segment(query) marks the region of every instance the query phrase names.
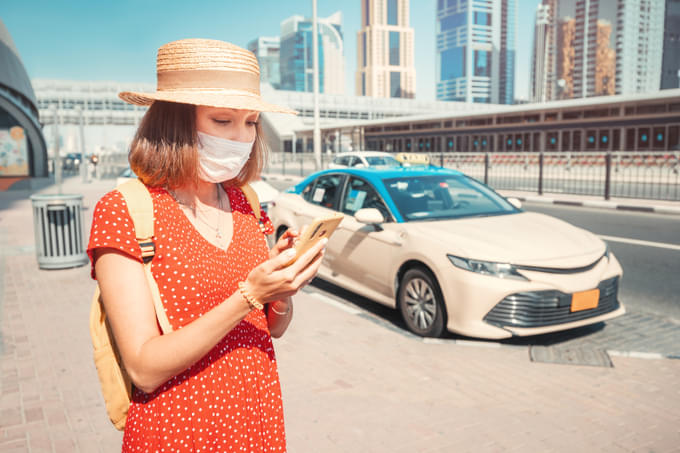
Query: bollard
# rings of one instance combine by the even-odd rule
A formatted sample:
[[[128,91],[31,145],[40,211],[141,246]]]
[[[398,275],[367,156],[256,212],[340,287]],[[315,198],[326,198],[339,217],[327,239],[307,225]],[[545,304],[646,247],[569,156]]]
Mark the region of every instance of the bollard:
[[[610,200],[611,178],[611,173],[612,157],[611,152],[608,151],[605,156],[605,161],[606,165],[605,172],[605,179],[604,196],[605,200]]]
[[[44,194],[31,195],[33,208],[34,228],[37,260],[40,269],[58,269],[75,267],[84,265],[89,261],[83,245],[82,195]]]
[[[538,193],[539,195],[543,195],[543,181],[544,173],[543,175],[544,169],[544,155],[543,151],[539,151],[539,170],[538,189]]]

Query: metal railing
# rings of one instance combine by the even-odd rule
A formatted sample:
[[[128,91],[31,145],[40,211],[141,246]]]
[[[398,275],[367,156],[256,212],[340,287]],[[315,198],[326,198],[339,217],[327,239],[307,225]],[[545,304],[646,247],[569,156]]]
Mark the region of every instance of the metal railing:
[[[558,193],[597,196],[607,199],[614,197],[680,201],[680,152],[675,151],[643,152],[558,152],[476,153],[470,152],[448,153],[428,153],[432,164],[458,170],[487,184],[497,190],[513,190],[534,192],[539,194]],[[316,170],[313,153],[271,153],[265,172],[297,176],[306,176]],[[108,154],[101,157],[97,169],[98,177],[116,177],[127,165],[127,154]],[[332,154],[323,153],[321,161],[325,170],[333,158]]]
[[[428,153],[432,164],[458,170],[485,183],[498,190],[514,190],[540,193],[560,193],[597,196],[607,199],[614,197],[680,201],[680,152],[622,152],[562,152],[474,153],[470,152],[454,153]],[[267,172],[299,176],[304,176],[316,170],[312,153],[273,153],[266,168]],[[334,155],[322,154],[322,168],[326,168]]]

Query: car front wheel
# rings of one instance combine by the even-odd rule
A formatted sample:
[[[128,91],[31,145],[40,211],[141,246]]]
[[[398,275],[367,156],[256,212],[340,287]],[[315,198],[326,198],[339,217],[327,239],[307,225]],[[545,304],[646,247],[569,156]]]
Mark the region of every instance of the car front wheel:
[[[440,337],[445,330],[445,310],[440,290],[433,276],[423,269],[415,268],[407,271],[402,278],[398,295],[398,305],[403,319],[409,329],[415,334],[426,337]]]

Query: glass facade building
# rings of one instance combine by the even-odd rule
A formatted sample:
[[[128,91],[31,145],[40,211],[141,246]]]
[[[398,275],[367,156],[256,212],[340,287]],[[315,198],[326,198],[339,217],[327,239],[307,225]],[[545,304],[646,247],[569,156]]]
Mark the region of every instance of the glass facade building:
[[[281,22],[280,53],[279,59],[280,83],[280,88],[285,90],[313,92],[313,45],[312,20],[298,16],[294,16]],[[320,93],[339,94],[344,94],[344,70],[343,37],[341,27],[341,14],[338,12],[327,18],[317,19],[319,52],[318,60],[319,68],[319,89]]]
[[[481,0],[437,0],[436,38],[436,63],[437,87],[436,94],[438,100],[512,104],[514,100],[515,24],[515,0],[498,0],[493,2]]]
[[[261,82],[265,82],[270,84],[275,88],[279,88],[280,84],[280,69],[279,65],[280,57],[280,37],[260,37],[249,42],[247,46],[248,50],[254,53],[258,61],[260,68],[260,78]]]
[[[500,41],[501,45],[500,50],[500,68],[499,103],[504,104],[514,104],[514,98],[515,52],[516,9],[516,0],[503,0],[501,4],[501,36]]]
[[[662,0],[627,0],[617,2],[612,8],[616,7],[616,17],[612,24],[616,26],[615,73],[615,81],[616,94],[628,94],[650,92],[659,90],[661,80],[664,40],[664,16],[666,2]],[[599,0],[598,14],[602,15],[608,3],[613,1]],[[678,30],[673,30],[677,37]],[[590,4],[597,2],[590,0]]]
[[[663,53],[661,81],[661,89],[680,88],[680,0],[666,0]]]

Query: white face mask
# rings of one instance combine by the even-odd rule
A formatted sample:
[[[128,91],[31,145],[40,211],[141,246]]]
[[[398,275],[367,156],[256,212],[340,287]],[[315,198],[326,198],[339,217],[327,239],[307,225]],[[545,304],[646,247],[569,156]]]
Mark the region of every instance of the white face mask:
[[[250,142],[240,142],[209,135],[201,132],[197,132],[199,141],[198,150],[199,159],[198,172],[201,179],[208,182],[219,183],[233,179],[238,175],[248,160],[251,152],[253,148],[254,140]]]

